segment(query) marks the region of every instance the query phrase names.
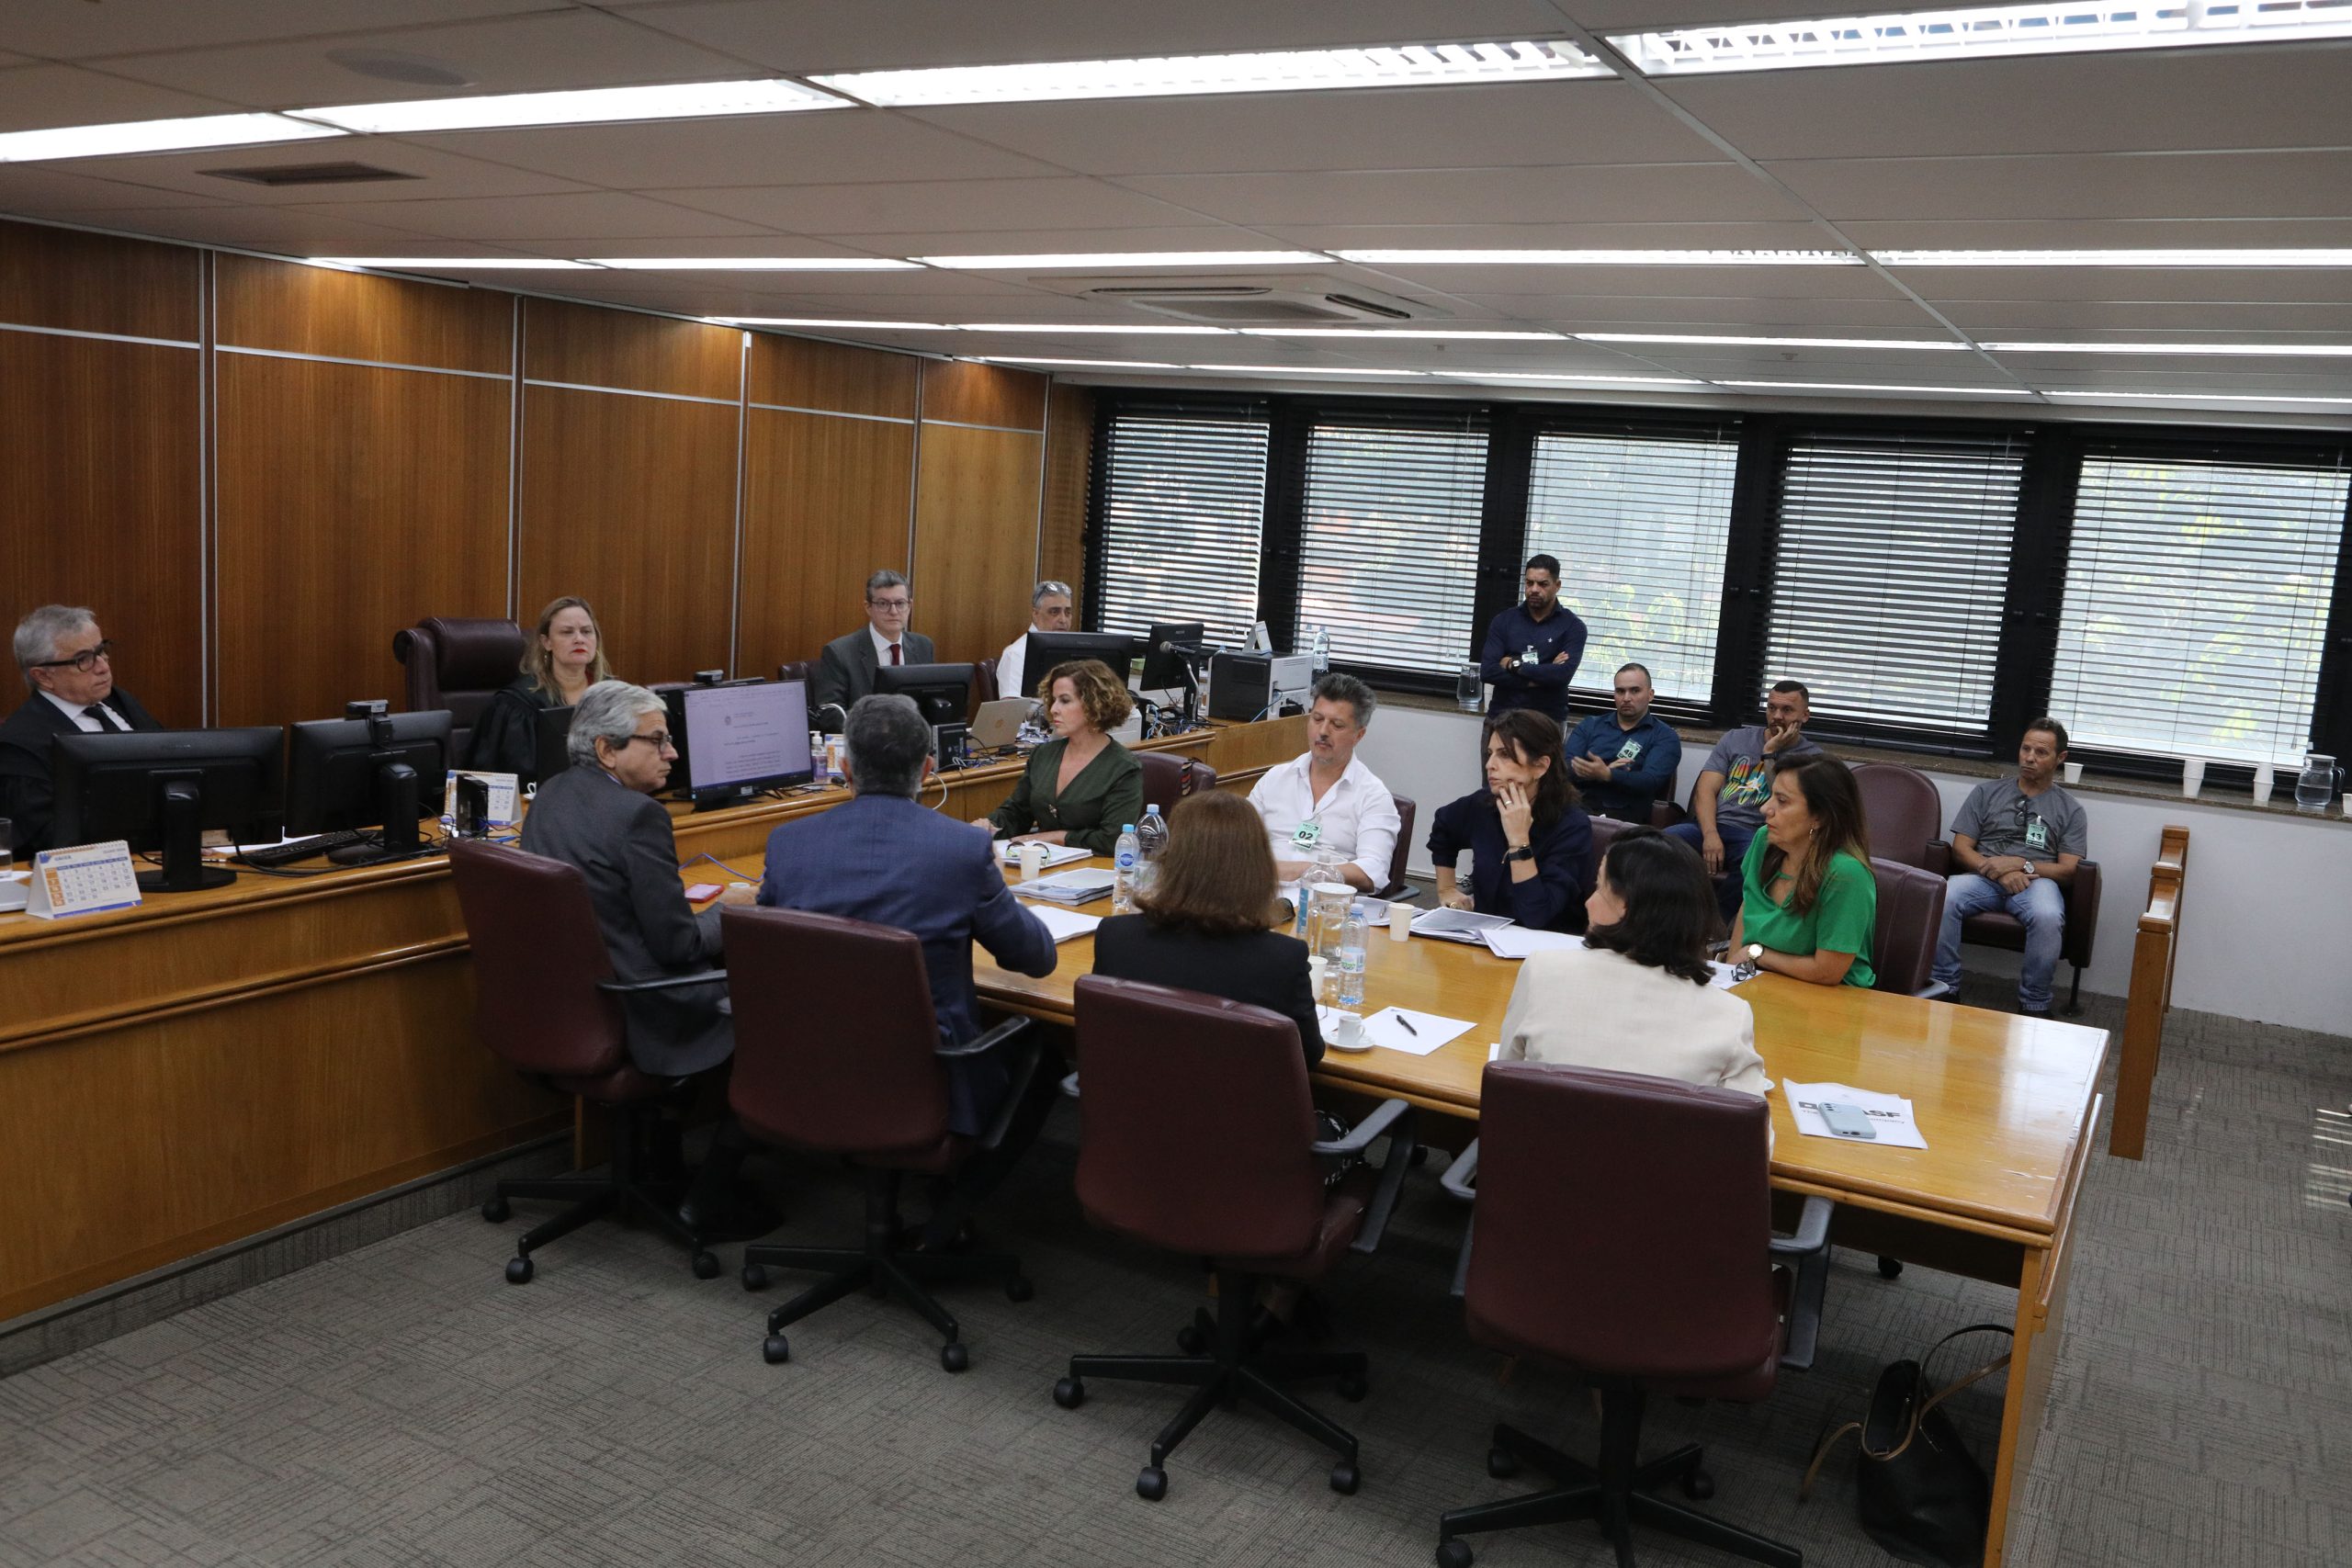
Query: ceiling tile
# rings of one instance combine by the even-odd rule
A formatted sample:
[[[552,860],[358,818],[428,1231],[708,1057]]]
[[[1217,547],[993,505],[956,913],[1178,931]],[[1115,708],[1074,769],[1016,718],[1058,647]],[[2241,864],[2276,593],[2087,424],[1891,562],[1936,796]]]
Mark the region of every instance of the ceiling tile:
[[[354,220],[337,210],[286,209],[181,208],[112,210],[104,215],[103,227],[136,234],[300,256],[323,254],[364,254],[416,249],[416,236],[377,224]]]
[[[0,165],[0,211],[50,216],[81,212],[104,212],[113,209],[235,205],[227,196],[211,197],[169,191],[153,186],[126,183],[83,173],[68,173],[46,164]]]
[[[1947,296],[1967,299],[2206,301],[2352,301],[2352,269],[2305,268],[2267,269],[2014,268],[1905,268],[1896,271],[1901,280],[1931,302]]]
[[[2181,302],[2098,299],[2069,301],[2012,300],[1968,299],[1939,301],[1939,308],[1960,327],[1981,338],[2034,334],[2059,340],[2098,333],[2134,337],[2196,332],[2216,336],[2263,333],[2352,333],[2352,302]]]
[[[1725,21],[1770,21],[1821,13],[1826,7],[1803,4],[1801,0],[1565,0],[1560,8],[1580,24],[1596,30],[1657,29]]]
[[[1255,231],[1291,245],[1317,250],[1402,248],[1485,249],[1500,248],[1650,248],[1720,250],[1818,249],[1836,246],[1835,238],[1819,223],[1802,221],[1636,223],[1586,222],[1451,224],[1260,224]]]
[[[106,4],[15,5],[8,8],[9,42],[15,49],[40,57],[65,60],[361,30],[381,31],[385,7],[381,0],[238,0],[234,3],[189,4],[187,0],[106,0]],[[544,10],[560,0],[400,0],[400,13],[408,23],[426,24]]]
[[[382,205],[458,197],[503,197],[579,191],[587,187],[570,182],[382,138],[354,138],[186,153],[75,160],[41,165],[60,171],[139,183],[188,195],[226,197],[260,208],[290,205]],[[235,180],[210,171],[356,162],[417,177],[411,179],[322,186],[263,186]]]
[[[351,201],[334,204],[333,209],[356,220],[379,222],[416,234],[500,243],[551,238],[598,237],[600,241],[738,235],[760,232],[755,226],[688,210],[628,193],[600,192],[488,198]]]
[[[1215,219],[1235,223],[1412,224],[1513,223],[1535,215],[1573,213],[1585,221],[1720,221],[1733,220],[1786,220],[1803,216],[1769,186],[1730,163],[1250,175],[1131,176],[1119,183]]]
[[[0,72],[0,131],[206,115],[233,111],[235,106],[216,96],[203,96],[128,81],[75,66],[38,64]]]
[[[2352,210],[2352,150],[2284,152],[1836,160],[1774,163],[1767,166],[1804,199],[1831,220],[1896,220],[2333,217]]]
[[[833,243],[879,254],[905,256],[932,255],[1125,253],[1283,248],[1250,231],[1220,225],[1204,224],[1187,227],[1102,230],[1071,229],[991,231],[935,231],[893,233],[829,233],[825,237]]]
[[[1713,160],[1720,154],[1709,142],[1623,82],[1577,81],[1468,87],[980,106],[905,111],[926,121],[1082,172],[1109,175],[1484,167],[1557,164],[1565,154],[1589,163],[1638,164]]]
[[[107,61],[106,70],[138,80],[223,96],[260,107],[289,108],[684,80],[730,79],[763,74],[743,62],[591,10],[538,10],[536,14],[444,27],[398,28],[227,48],[120,57]],[[329,51],[357,48],[414,54],[460,69],[475,85],[445,88],[387,82],[357,73],[328,58]]]
[[[2119,249],[2165,247],[2352,247],[2352,216],[2338,218],[2270,219],[2120,219],[1987,220],[1849,220],[1838,227],[1852,243],[1868,249]]]
[[[404,138],[410,141],[618,189],[653,189],[816,183],[998,178],[1057,175],[1053,165],[986,146],[896,115],[868,110],[828,110],[769,116],[639,124],[470,131]]]
[[[1191,215],[1156,200],[1091,178],[1060,177],[1041,179],[975,180],[782,186],[760,188],[666,190],[664,198],[690,207],[803,233],[938,234],[944,231],[982,232],[1042,229],[1113,230],[1184,224]]]
[[[1426,288],[1466,297],[1537,293],[1565,299],[1602,295],[1643,295],[1657,299],[1731,298],[1749,300],[1805,299],[1885,299],[1900,298],[1898,289],[1864,266],[1531,266],[1403,265],[1353,267],[1351,273],[1373,280],[1388,279],[1387,287]]]
[[[1472,291],[1453,296],[1475,307],[1548,327],[1684,332],[1798,333],[1811,334],[1841,330],[1860,335],[1894,330],[1925,332],[1935,329],[1931,317],[1891,291],[1881,299],[1756,299],[1736,294],[1709,297],[1661,298],[1653,293],[1586,294],[1551,293],[1497,293]]]

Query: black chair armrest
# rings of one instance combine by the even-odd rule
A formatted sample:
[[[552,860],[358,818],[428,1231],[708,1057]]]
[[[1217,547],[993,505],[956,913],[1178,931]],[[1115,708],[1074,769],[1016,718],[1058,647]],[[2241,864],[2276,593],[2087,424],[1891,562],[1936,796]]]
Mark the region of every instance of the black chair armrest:
[[[1475,1214],[1466,1224],[1458,1250],[1456,1266],[1449,1292],[1453,1299],[1460,1300],[1466,1296],[1466,1282],[1472,1252],[1475,1230]]]
[[[1834,1210],[1832,1201],[1820,1195],[1810,1195],[1805,1198],[1796,1232],[1787,1238],[1776,1235],[1770,1239],[1770,1252],[1776,1257],[1807,1256],[1822,1252],[1828,1244],[1828,1229]]]
[[[1004,1021],[973,1040],[961,1044],[938,1046],[933,1055],[941,1060],[955,1060],[984,1055],[1032,1026],[1035,1021],[1027,1017],[1016,1016]]]
[[[1017,1115],[1036,1089],[1037,1072],[1044,1056],[1043,1038],[1033,1037],[1023,1041],[1010,1052],[1010,1081],[997,1111],[979,1138],[980,1147],[991,1150],[1001,1147]],[[982,1036],[982,1040],[993,1039],[1001,1044],[1022,1036],[1034,1020],[1017,1017],[1006,1021]]]
[[[1313,1142],[1310,1152],[1319,1156],[1336,1157],[1359,1156],[1396,1121],[1412,1108],[1407,1100],[1392,1099],[1382,1103],[1354,1126],[1343,1139]]]
[[[729,978],[725,969],[636,982],[608,980],[596,982],[599,989],[616,993],[644,993],[706,985],[724,985]]]
[[[1362,1154],[1374,1138],[1386,1132],[1390,1142],[1379,1169],[1379,1178],[1351,1250],[1367,1255],[1376,1250],[1391,1218],[1418,1145],[1409,1102],[1390,1099],[1375,1108],[1343,1140],[1319,1141],[1311,1146],[1317,1155],[1330,1156]]]
[[[1937,875],[1949,876],[1952,872],[1954,864],[1951,844],[1948,840],[1938,839],[1929,840],[1925,848],[1921,863],[1924,869]]]
[[[1441,1185],[1448,1195],[1464,1203],[1475,1203],[1476,1195],[1475,1185],[1479,1157],[1479,1142],[1474,1138],[1453,1161],[1440,1178]]]
[[[1065,1097],[1074,1100],[1081,1099],[1079,1072],[1073,1070],[1063,1077],[1059,1085],[1060,1091]]]
[[[2067,888],[2064,956],[2079,967],[2087,967],[2091,960],[2099,913],[2102,875],[2098,863],[2086,860],[2078,862]]]
[[[1788,1237],[1773,1236],[1769,1243],[1770,1256],[1792,1268],[1793,1274],[1781,1365],[1795,1371],[1809,1370],[1815,1356],[1830,1261],[1829,1228],[1834,1206],[1825,1196],[1806,1196],[1795,1234]]]

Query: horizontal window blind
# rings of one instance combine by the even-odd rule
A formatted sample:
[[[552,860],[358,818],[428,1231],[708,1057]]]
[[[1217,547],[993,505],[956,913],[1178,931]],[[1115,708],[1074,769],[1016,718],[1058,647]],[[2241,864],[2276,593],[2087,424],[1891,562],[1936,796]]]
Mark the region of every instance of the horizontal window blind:
[[[1738,446],[1736,431],[1654,435],[1546,432],[1535,439],[1530,483],[1528,526],[1522,558],[1547,552],[1562,560],[1563,601],[1589,628],[1577,686],[1600,693],[1611,692],[1615,670],[1631,661],[1646,666],[1658,698],[1706,705],[1712,697],[1720,604]]]
[[[1488,434],[1484,415],[1409,423],[1331,419],[1315,423],[1308,434],[1305,476],[1298,621],[1292,646],[1304,650],[1314,626],[1330,628],[1334,661],[1402,672],[1444,674],[1457,668],[1469,643]]]
[[[2350,475],[2342,457],[2302,465],[2192,460],[2095,450],[2082,463],[2050,704],[2076,742],[2121,750],[2256,762],[2297,763],[2308,741]]]
[[[1985,736],[2026,447],[2020,435],[1865,435],[1807,432],[1792,440],[1783,470],[1771,572],[1764,680],[1795,679],[1808,685],[1815,716],[1975,740]]]
[[[1256,622],[1269,438],[1269,423],[1262,412],[1214,415],[1122,412],[1113,416],[1095,461],[1100,501],[1095,622],[1102,630],[1141,633],[1156,621],[1202,619],[1209,641],[1237,644]]]

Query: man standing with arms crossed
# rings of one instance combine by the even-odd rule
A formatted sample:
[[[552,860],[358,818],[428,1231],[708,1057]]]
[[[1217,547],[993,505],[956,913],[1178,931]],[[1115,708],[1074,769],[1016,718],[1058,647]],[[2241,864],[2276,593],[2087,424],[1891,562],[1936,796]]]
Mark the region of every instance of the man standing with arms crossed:
[[[1481,660],[1483,677],[1494,689],[1487,717],[1521,707],[1535,709],[1566,728],[1567,693],[1578,667],[1587,639],[1587,626],[1574,613],[1559,606],[1560,563],[1549,554],[1537,554],[1527,561],[1522,579],[1524,600],[1495,616],[1486,636]]]

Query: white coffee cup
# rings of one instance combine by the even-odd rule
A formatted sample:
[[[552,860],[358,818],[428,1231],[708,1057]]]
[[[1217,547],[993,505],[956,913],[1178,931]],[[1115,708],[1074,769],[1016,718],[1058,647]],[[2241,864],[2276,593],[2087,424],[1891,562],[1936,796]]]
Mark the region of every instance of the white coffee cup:
[[[1325,987],[1329,966],[1329,960],[1320,956],[1310,956],[1308,964],[1311,993],[1318,1002],[1325,1000]]]
[[[2182,785],[2184,797],[2195,799],[2200,793],[2206,766],[2205,760],[2199,758],[2190,758],[2183,760],[2183,772]]]
[[[2078,761],[2069,761],[2064,764],[2064,779],[2068,785],[2081,783],[2085,764]]]
[[[1412,920],[1418,912],[1417,907],[1408,901],[1398,900],[1388,905],[1388,934],[1391,942],[1401,942],[1410,939]]]
[[[1351,1012],[1342,1012],[1336,1016],[1336,1043],[1344,1048],[1361,1048],[1364,1042],[1364,1023],[1361,1015]]]
[[[1029,841],[1019,846],[1022,880],[1025,882],[1035,882],[1045,872],[1047,852],[1044,842]]]
[[[2261,764],[2255,771],[2253,784],[2253,799],[2256,805],[2267,805],[2272,796],[2275,782],[2275,768],[2269,764]]]

